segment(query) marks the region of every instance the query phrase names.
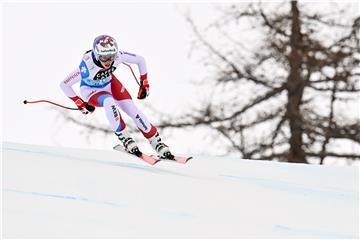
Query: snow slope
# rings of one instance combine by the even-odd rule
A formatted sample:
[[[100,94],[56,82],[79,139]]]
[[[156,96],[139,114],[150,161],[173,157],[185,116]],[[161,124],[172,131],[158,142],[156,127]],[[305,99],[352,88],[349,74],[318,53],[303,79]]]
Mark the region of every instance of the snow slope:
[[[320,166],[244,160],[234,158],[198,156],[185,165],[162,161],[153,167],[121,152],[47,147],[4,142],[2,148],[2,237],[9,238],[121,238],[143,238],[147,237],[158,238],[214,237],[219,238],[233,237],[240,238],[266,237],[275,238],[359,238],[359,167]]]

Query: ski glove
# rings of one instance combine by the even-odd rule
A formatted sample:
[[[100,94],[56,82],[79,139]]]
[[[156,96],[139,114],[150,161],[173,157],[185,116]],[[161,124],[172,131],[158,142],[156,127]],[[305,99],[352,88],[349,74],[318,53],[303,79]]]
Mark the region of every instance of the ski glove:
[[[84,114],[93,113],[95,109],[95,107],[91,105],[90,105],[86,102],[85,102],[80,98],[77,96],[71,98],[77,106],[80,111]]]
[[[146,75],[147,74],[145,74],[141,76],[140,86],[138,94],[138,99],[145,99],[149,94],[149,86],[148,81]]]

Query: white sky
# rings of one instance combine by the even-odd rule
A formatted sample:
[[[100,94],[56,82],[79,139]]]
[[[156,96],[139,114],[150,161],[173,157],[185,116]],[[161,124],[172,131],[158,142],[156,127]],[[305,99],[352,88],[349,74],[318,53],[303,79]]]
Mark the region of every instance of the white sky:
[[[75,125],[67,125],[59,117],[58,112],[51,109],[45,104],[23,105],[23,100],[47,99],[73,107],[73,103],[65,96],[59,87],[59,83],[73,70],[77,67],[84,52],[91,48],[93,39],[99,34],[108,34],[116,38],[120,49],[139,54],[146,58],[150,85],[150,97],[144,101],[135,100],[138,106],[146,113],[151,121],[156,122],[150,113],[146,111],[144,105],[148,105],[156,109],[163,109],[167,112],[173,112],[177,108],[184,109],[194,101],[192,97],[196,92],[188,82],[194,72],[199,68],[199,64],[188,59],[190,36],[190,30],[179,11],[179,7],[183,9],[185,4],[165,3],[98,3],[94,2],[76,3],[8,3],[3,5],[2,23],[3,31],[3,79],[2,83],[4,140],[13,142],[81,147],[106,148],[111,148],[117,139],[113,138],[105,141],[102,135],[92,138],[87,143]],[[124,66],[115,72],[135,99],[138,87],[128,69]],[[103,126],[108,124],[104,114],[101,110],[97,109],[96,113],[91,116],[84,116],[77,112],[72,115],[84,120],[96,118]],[[197,70],[197,78],[202,73]],[[196,4],[192,8],[202,7]],[[137,67],[133,65],[133,69],[137,71]],[[74,89],[78,91],[76,84]],[[127,121],[129,125],[134,123]]]
[[[117,142],[116,138],[105,138],[101,135],[93,135],[90,139],[85,139],[78,126],[65,123],[57,111],[50,108],[45,104],[24,105],[22,100],[48,99],[74,108],[73,103],[63,94],[58,84],[73,70],[77,67],[84,52],[91,49],[93,39],[100,34],[108,34],[116,38],[120,49],[139,54],[146,58],[150,85],[150,97],[144,101],[136,100],[137,86],[126,66],[120,67],[115,73],[131,93],[136,103],[153,123],[157,121],[146,106],[169,113],[176,113],[198,103],[201,96],[201,88],[194,87],[189,81],[202,79],[205,75],[205,68],[194,58],[188,58],[190,45],[193,35],[189,26],[181,15],[179,10],[190,9],[197,23],[215,19],[211,4],[201,0],[190,4],[188,0],[181,3],[151,2],[152,3],[130,2],[73,2],[61,3],[40,1],[31,3],[23,2],[12,3],[10,1],[3,3],[1,16],[2,38],[1,90],[2,100],[1,134],[4,141],[70,147],[110,149]],[[176,138],[164,133],[166,141],[175,152],[204,153],[204,143],[200,149],[193,146],[204,142],[202,130],[189,130],[189,132],[177,132]],[[71,114],[85,122],[95,120],[104,126],[109,126],[102,110],[98,108],[92,116],[84,116],[76,111]],[[208,148],[210,154],[212,150],[218,153],[218,145],[212,144]],[[123,114],[128,125],[134,124]],[[135,137],[143,140],[140,134]],[[210,136],[205,142],[211,142]],[[132,67],[137,71],[137,66]],[[141,147],[146,146],[143,142]]]

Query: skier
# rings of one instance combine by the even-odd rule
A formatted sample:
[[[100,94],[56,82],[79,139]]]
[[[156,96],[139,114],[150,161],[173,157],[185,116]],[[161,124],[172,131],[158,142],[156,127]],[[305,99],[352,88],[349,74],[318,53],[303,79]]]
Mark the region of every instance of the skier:
[[[173,156],[170,151],[168,146],[162,141],[156,127],[150,123],[146,116],[136,107],[130,95],[126,89],[113,73],[120,63],[124,63],[137,64],[140,74],[140,86],[137,99],[145,99],[149,94],[149,84],[147,78],[147,72],[145,60],[142,56],[118,50],[117,43],[113,37],[106,35],[101,35],[96,37],[93,43],[93,48],[85,53],[78,68],[68,75],[60,84],[62,90],[76,105],[83,114],[93,113],[96,107],[104,107],[107,118],[114,132],[122,143],[126,151],[139,156],[141,153],[136,143],[126,130],[126,125],[122,118],[118,108],[127,114],[135,123],[138,128],[149,141],[152,147],[161,158],[170,158]],[[76,83],[80,82],[80,91],[82,98],[77,96],[72,87]]]

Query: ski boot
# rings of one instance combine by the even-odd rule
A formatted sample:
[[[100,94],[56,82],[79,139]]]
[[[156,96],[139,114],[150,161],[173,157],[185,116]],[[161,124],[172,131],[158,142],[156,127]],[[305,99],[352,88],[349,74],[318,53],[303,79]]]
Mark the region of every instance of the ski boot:
[[[126,151],[139,157],[142,155],[140,154],[142,154],[134,140],[128,135],[128,133],[123,130],[124,131],[118,132],[120,133],[115,133],[119,139],[123,144],[124,147]]]
[[[148,139],[153,149],[157,152],[158,156],[162,159],[167,159],[174,160],[174,155],[172,155],[167,145],[163,143],[160,137],[158,131],[154,136]]]

